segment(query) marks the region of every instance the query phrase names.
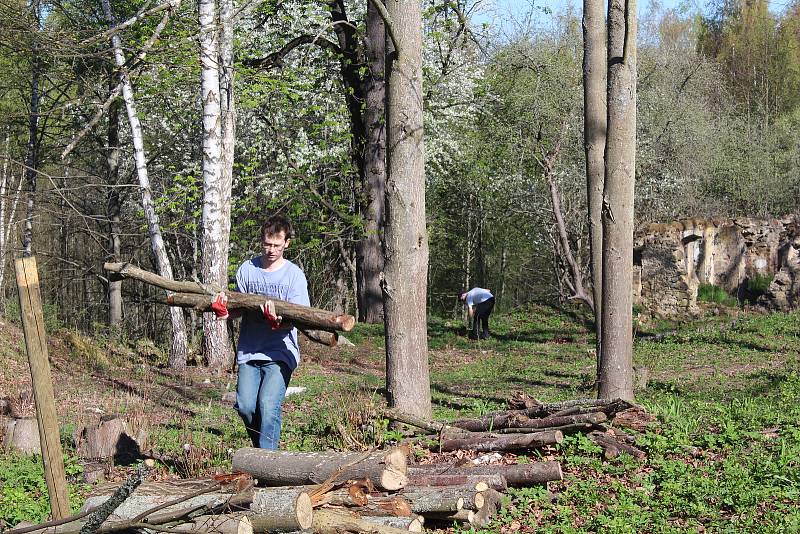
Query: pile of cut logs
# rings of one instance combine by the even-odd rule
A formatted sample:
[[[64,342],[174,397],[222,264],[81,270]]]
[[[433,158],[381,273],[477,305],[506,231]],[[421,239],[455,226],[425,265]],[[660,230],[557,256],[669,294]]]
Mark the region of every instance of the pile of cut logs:
[[[421,440],[430,448],[439,452],[447,452],[456,450],[516,452],[540,448],[561,443],[565,433],[584,433],[592,441],[602,448],[607,459],[615,457],[622,453],[627,453],[638,459],[644,458],[646,454],[635,446],[635,439],[621,429],[608,427],[606,423],[612,420],[620,411],[630,413],[634,419],[638,417],[650,418],[640,408],[620,399],[579,399],[547,404],[541,403],[522,393],[517,393],[509,401],[509,410],[491,413],[479,418],[458,420],[447,423],[428,421],[393,410],[387,410],[386,417],[416,427],[428,433]]]
[[[481,418],[444,423],[425,421],[391,410],[386,417],[424,429],[426,436],[388,450],[363,452],[297,452],[244,448],[234,452],[232,474],[204,480],[145,482],[101,518],[95,531],[87,531],[86,525],[117,496],[108,494],[89,497],[79,515],[68,522],[43,529],[41,524],[15,533],[82,534],[107,533],[125,530],[243,534],[274,532],[351,532],[389,534],[450,526],[455,522],[478,527],[486,526],[499,509],[503,492],[509,487],[527,487],[562,479],[561,465],[554,460],[520,464],[498,463],[480,466],[467,458],[488,451],[522,451],[549,446],[563,441],[563,432],[584,432],[610,455],[626,452],[638,457],[644,454],[620,433],[614,434],[602,424],[630,404],[620,401],[581,400],[548,405],[532,402],[509,411],[490,414]],[[423,442],[429,450],[424,463],[409,463],[411,448]],[[453,454],[439,451],[468,451],[458,463],[452,462]]]

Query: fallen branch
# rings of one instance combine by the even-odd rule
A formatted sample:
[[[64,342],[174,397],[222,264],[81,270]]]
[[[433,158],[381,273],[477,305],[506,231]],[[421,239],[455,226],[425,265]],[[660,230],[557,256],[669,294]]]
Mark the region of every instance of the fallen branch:
[[[444,440],[439,447],[441,451],[446,452],[461,450],[471,450],[480,452],[526,450],[541,448],[545,446],[558,444],[563,442],[563,435],[560,430],[519,434],[506,434],[502,435],[492,434],[480,434],[473,436],[469,435],[462,437]],[[432,447],[437,447],[436,443]]]

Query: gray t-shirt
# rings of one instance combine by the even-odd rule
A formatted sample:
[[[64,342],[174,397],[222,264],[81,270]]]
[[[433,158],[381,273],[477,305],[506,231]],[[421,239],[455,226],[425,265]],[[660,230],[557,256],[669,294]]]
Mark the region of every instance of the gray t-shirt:
[[[237,347],[237,362],[241,364],[251,360],[268,360],[285,362],[292,370],[296,368],[300,360],[297,329],[285,330],[273,330],[260,311],[246,310],[242,318],[239,340]],[[306,279],[301,269],[295,264],[287,259],[281,268],[273,272],[265,271],[261,266],[260,256],[243,263],[238,269],[236,275],[236,288],[239,292],[264,295],[275,299],[310,306]]]
[[[493,297],[492,293],[486,289],[476,287],[467,292],[465,299],[467,305],[472,306],[479,304]]]

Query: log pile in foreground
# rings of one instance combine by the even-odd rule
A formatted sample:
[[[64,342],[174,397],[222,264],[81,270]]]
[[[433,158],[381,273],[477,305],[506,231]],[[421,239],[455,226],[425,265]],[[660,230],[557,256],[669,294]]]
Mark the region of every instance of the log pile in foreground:
[[[244,534],[275,532],[364,533],[387,534],[422,531],[427,527],[448,527],[455,523],[481,528],[489,524],[502,505],[503,493],[510,487],[529,487],[563,479],[560,463],[552,460],[520,464],[476,465],[478,460],[455,463],[440,460],[455,456],[451,453],[431,453],[435,463],[410,465],[408,445],[387,450],[364,452],[300,452],[242,448],[233,457],[234,474],[207,480],[144,483],[91,533],[103,534],[134,530]],[[552,404],[532,403],[476,419],[467,419],[446,423],[425,421],[390,410],[388,417],[424,429],[429,449],[445,451],[523,451],[546,449],[562,441],[564,432],[583,432],[611,457],[625,452],[641,459],[644,455],[631,436],[603,425],[618,412],[631,406],[621,401],[583,400]],[[80,514],[66,521],[18,529],[7,534],[84,534],[92,519],[92,510],[107,501],[114,488],[107,488],[102,494],[89,498]]]

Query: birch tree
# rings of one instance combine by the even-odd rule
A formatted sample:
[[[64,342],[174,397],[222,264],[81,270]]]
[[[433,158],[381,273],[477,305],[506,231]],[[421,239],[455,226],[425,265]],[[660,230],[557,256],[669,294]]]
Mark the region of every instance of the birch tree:
[[[116,31],[111,35],[111,42],[115,63],[118,68],[123,98],[126,108],[134,150],[134,161],[141,192],[143,209],[148,229],[153,254],[159,274],[168,279],[173,279],[172,267],[166,250],[152,196],[152,191],[147,169],[147,163],[141,125],[136,108],[132,84],[128,73],[120,36]],[[173,340],[169,358],[169,366],[173,368],[185,368],[187,356],[187,335],[182,310],[176,307],[169,307],[173,336]],[[104,14],[109,24],[113,28],[115,23],[109,0],[101,0]]]
[[[427,351],[426,297],[427,293],[428,245],[426,225],[423,128],[422,57],[422,24],[419,0],[389,0],[386,5],[389,32],[394,49],[389,69],[387,119],[387,163],[384,279],[382,283],[385,317],[387,388],[390,405],[410,414],[428,418],[431,414],[430,380]]]
[[[220,18],[215,0],[200,0],[198,4],[200,29],[201,96],[203,119],[203,158],[202,162],[203,176],[203,205],[202,276],[206,284],[220,288],[227,287],[227,276],[232,160],[232,124],[227,125],[229,130],[227,168],[223,172],[223,118],[220,85],[220,69],[225,66],[221,61],[219,36]],[[214,314],[206,313],[203,318],[204,344],[205,359],[209,366],[216,370],[222,369],[230,357],[226,323],[215,319]],[[228,27],[228,60],[232,54],[232,36]],[[230,16],[231,9],[229,4],[225,11]],[[231,71],[228,63],[228,76]]]
[[[605,156],[605,174],[602,209],[602,226],[603,230],[601,340],[598,394],[600,398],[620,398],[633,401],[632,326],[632,277],[636,128],[636,42],[637,28],[635,0],[610,0],[608,15],[608,63],[607,130]]]

